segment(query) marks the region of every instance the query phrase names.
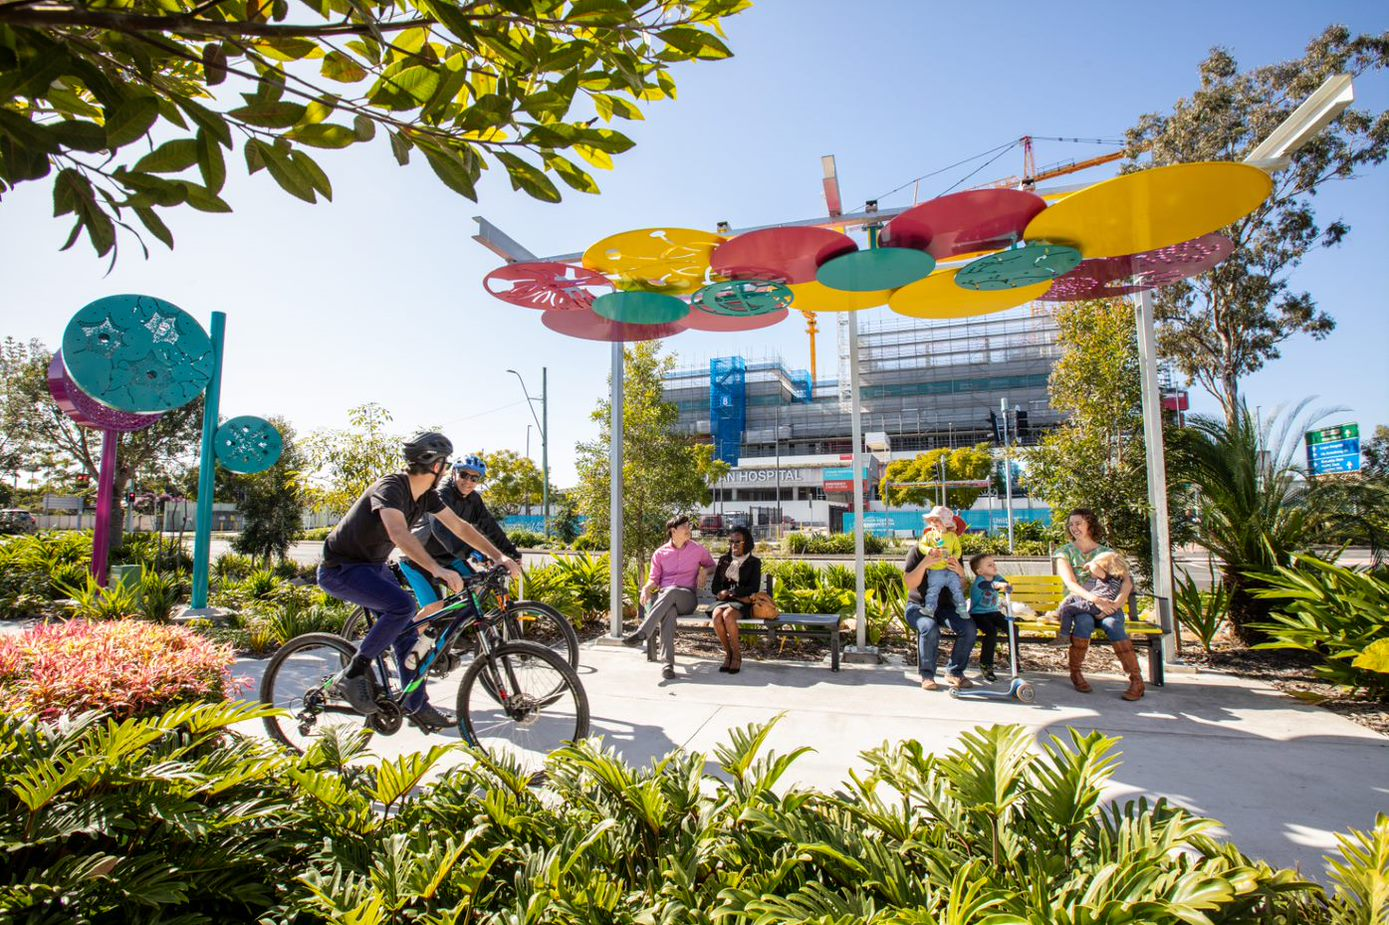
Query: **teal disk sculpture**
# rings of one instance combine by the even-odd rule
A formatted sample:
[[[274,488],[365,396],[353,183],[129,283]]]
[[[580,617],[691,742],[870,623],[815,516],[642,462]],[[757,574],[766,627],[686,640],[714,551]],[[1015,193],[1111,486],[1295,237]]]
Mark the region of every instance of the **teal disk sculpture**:
[[[854,292],[872,292],[899,288],[929,276],[935,267],[935,258],[925,251],[909,248],[876,247],[845,254],[834,258],[819,267],[815,278],[822,284],[833,289]]]
[[[610,321],[629,324],[650,325],[661,325],[678,321],[689,314],[690,308],[683,300],[671,295],[650,292],[622,291],[601,295],[593,301],[592,309],[595,314]]]
[[[761,280],[734,280],[726,282],[715,283],[705,287],[694,295],[691,308],[711,314],[735,317],[752,317],[770,314],[789,308],[794,300],[794,294],[787,286],[777,282]]]
[[[283,450],[282,436],[270,422],[256,416],[240,416],[226,421],[217,429],[214,439],[214,449],[217,460],[228,470],[240,474],[253,474],[267,470],[279,460]]]
[[[961,288],[977,291],[993,291],[1020,288],[1054,280],[1070,272],[1080,265],[1083,256],[1076,248],[1064,245],[1034,243],[976,259],[957,272],[954,282]]]
[[[62,352],[69,376],[89,397],[116,410],[134,414],[162,413],[181,407],[205,391],[212,377],[214,358],[212,341],[198,322],[180,308],[155,297],[140,295],[117,295],[93,301],[74,314],[63,335]]]

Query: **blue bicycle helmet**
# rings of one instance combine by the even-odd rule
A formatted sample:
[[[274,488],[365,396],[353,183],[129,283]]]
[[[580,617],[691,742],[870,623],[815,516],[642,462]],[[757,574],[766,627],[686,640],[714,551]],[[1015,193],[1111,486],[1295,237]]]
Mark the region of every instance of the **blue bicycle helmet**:
[[[487,473],[487,467],[485,462],[480,456],[474,455],[468,455],[456,461],[453,466],[455,473],[466,470],[476,472],[480,476],[479,481],[485,480]]]

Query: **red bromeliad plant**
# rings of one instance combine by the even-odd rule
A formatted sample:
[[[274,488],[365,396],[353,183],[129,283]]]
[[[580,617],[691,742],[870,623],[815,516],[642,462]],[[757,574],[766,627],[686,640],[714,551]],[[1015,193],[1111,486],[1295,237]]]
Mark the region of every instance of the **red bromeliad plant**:
[[[105,710],[121,718],[160,712],[174,704],[198,700],[223,700],[249,683],[232,677],[230,671],[234,656],[229,646],[215,644],[185,628],[122,620],[99,623],[76,621],[35,627],[24,634],[0,640],[0,711],[31,714],[47,720],[92,709]]]

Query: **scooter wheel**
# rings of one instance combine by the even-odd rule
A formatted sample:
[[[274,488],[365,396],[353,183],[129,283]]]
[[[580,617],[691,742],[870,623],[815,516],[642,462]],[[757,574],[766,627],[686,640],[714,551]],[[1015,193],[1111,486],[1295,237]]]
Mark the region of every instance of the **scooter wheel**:
[[[957,688],[951,688],[948,693],[952,699],[958,699],[960,695],[960,690]]]
[[[1015,695],[1018,701],[1028,704],[1035,702],[1036,698],[1036,692],[1034,687],[1029,683],[1024,682],[1018,686]]]

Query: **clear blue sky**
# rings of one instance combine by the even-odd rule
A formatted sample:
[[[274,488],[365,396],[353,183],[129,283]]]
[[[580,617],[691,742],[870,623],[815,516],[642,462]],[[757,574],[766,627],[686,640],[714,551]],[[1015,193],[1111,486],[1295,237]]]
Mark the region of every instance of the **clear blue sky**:
[[[1143,112],[1166,110],[1196,85],[1196,66],[1212,45],[1227,45],[1245,68],[1291,57],[1329,22],[1343,22],[1359,32],[1389,27],[1384,3],[1171,3],[1161,7],[1091,2],[1056,5],[765,0],[727,24],[734,60],[679,68],[679,100],[648,106],[647,121],[628,126],[638,145],[598,178],[602,197],[570,193],[561,205],[544,205],[512,191],[499,170],[489,171],[476,206],[440,186],[422,160],[398,169],[385,141],[321,156],[336,191],[334,203],[310,206],[281,193],[265,173],[249,179],[234,158],[225,196],[237,211],[216,217],[181,209],[166,213],[178,243],[171,253],[155,242],[147,261],[129,241],[114,273],[84,243],[59,254],[68,224],[52,219],[49,186],[29,183],[0,202],[1,333],[56,344],[71,313],[92,299],[117,292],[143,292],[169,299],[205,321],[212,309],[229,314],[222,403],[224,414],[282,414],[302,430],[343,425],[348,407],[374,400],[391,410],[401,431],[439,423],[461,447],[523,449],[529,420],[511,366],[538,392],[540,367],[549,366],[552,468],[559,485],[573,482],[573,445],[597,432],[587,416],[606,387],[609,347],[554,335],[539,324],[539,313],[512,307],[483,293],[480,280],[499,261],[471,240],[475,214],[484,214],[539,255],[575,251],[612,232],[657,225],[712,228],[720,219],[740,227],[823,214],[818,157],[835,153],[847,209],[935,169],[1023,135],[1116,138]],[[1382,269],[1389,246],[1388,165],[1318,196],[1320,219],[1344,218],[1353,228],[1344,246],[1311,256],[1294,277],[1339,321],[1336,332],[1322,343],[1294,337],[1277,362],[1245,383],[1250,402],[1266,409],[1316,393],[1324,404],[1346,405],[1365,429],[1389,421],[1389,335]],[[807,363],[806,337],[794,319],[776,328],[739,336],[685,333],[667,342],[685,364],[724,354],[781,354],[795,367]],[[1381,110],[1389,105],[1389,76],[1378,74],[1358,82],[1359,104]],[[1039,142],[1038,164],[1086,155],[1098,147]],[[970,182],[1018,173],[1022,158],[1014,151]],[[833,323],[819,337],[822,375],[835,369]],[[940,192],[960,174],[922,184],[923,199]],[[909,204],[911,189],[881,203]],[[1197,410],[1214,406],[1196,394]]]

